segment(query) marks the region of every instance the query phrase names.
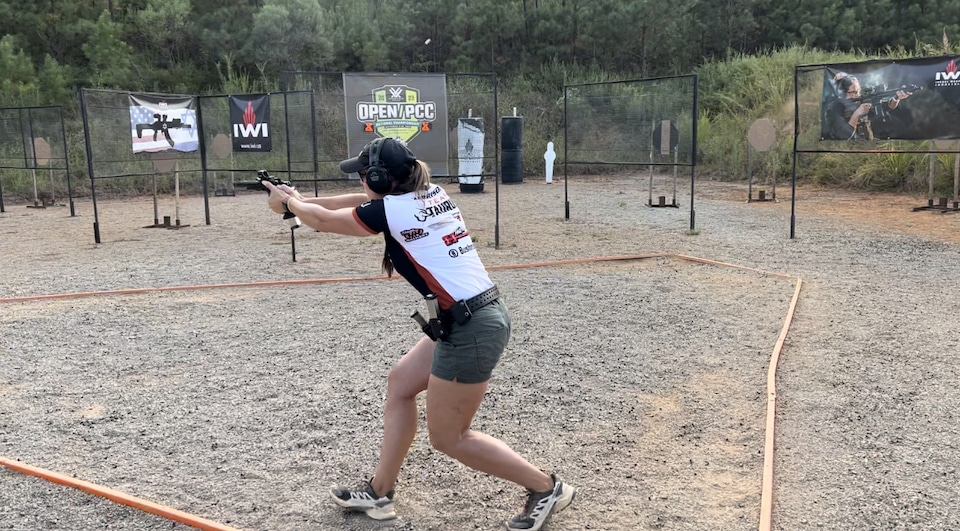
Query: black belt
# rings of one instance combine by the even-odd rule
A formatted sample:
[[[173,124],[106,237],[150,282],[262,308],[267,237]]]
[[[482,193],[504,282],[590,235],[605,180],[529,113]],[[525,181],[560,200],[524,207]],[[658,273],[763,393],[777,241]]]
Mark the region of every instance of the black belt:
[[[500,296],[497,286],[493,286],[480,294],[465,301],[467,307],[473,312],[497,300]]]
[[[448,314],[453,321],[466,322],[474,312],[499,299],[500,294],[496,285],[487,290],[469,299],[457,302],[447,311],[441,313]]]

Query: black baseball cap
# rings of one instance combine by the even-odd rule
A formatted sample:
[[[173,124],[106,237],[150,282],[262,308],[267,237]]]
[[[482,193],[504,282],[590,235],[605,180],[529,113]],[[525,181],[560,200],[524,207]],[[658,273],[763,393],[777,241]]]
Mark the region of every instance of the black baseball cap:
[[[395,138],[383,138],[379,153],[379,161],[395,178],[404,178],[409,174],[416,157],[403,141]],[[340,164],[341,171],[345,173],[356,173],[370,165],[369,151],[373,142],[366,144],[358,156],[344,160]]]

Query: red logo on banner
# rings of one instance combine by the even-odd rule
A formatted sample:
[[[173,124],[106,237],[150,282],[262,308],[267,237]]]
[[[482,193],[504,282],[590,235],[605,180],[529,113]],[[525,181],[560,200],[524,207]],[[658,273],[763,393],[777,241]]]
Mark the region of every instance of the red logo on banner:
[[[949,86],[957,86],[960,81],[960,74],[957,67],[956,60],[951,59],[945,67],[943,71],[936,73],[936,86],[940,87]]]
[[[270,103],[269,95],[255,95],[257,96],[229,97],[230,120],[232,125],[233,152],[269,152],[273,148],[269,133]]]
[[[253,109],[252,101],[248,101],[247,106],[243,114],[244,124],[248,126],[252,125],[256,123],[256,115]]]

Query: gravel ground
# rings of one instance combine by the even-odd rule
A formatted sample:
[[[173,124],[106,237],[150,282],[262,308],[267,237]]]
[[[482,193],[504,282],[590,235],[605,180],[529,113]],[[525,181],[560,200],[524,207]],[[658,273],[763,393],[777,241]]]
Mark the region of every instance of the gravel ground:
[[[646,208],[646,175],[615,179],[574,179],[569,183],[571,220],[564,220],[564,185],[527,182],[477,194],[461,194],[448,184],[514,317],[515,333],[474,424],[492,434],[580,489],[574,505],[554,518],[548,529],[634,529],[727,530],[758,528],[768,364],[795,289],[795,282],[763,271],[803,278],[803,287],[779,366],[773,529],[960,529],[957,495],[958,333],[949,290],[960,274],[960,217],[909,210],[919,199],[806,190],[798,194],[797,239],[789,237],[790,202],[746,203],[745,186],[701,182],[695,201],[698,233],[689,234],[690,193],[681,191],[678,208]],[[64,208],[31,209],[9,204],[0,219],[3,265],[0,310],[0,456],[66,474],[243,530],[390,529],[498,529],[523,499],[516,486],[473,472],[431,449],[422,428],[401,475],[396,521],[378,524],[328,503],[327,486],[369,477],[375,465],[385,378],[391,364],[419,337],[410,318],[417,296],[402,281],[377,279],[381,242],[296,231],[297,262],[292,262],[290,233],[256,194],[211,198],[211,225],[205,225],[201,198],[181,198],[179,217],[171,198],[160,198],[160,214],[182,219],[182,230],[146,229],[155,215],[150,197],[99,202],[101,244],[93,244],[93,205],[80,201],[76,218]],[[186,526],[0,467],[0,529],[181,529]],[[590,261],[519,268],[509,266],[559,260],[654,253],[696,256],[754,269],[706,265],[669,256],[633,261]],[[9,298],[144,288],[146,292],[14,301]],[[279,280],[304,282],[188,290],[167,288]]]

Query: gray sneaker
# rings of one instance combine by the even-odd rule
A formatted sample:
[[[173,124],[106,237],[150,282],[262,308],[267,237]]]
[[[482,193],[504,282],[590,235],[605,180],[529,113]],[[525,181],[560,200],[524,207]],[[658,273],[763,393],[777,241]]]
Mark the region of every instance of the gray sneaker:
[[[575,488],[560,481],[555,475],[550,475],[554,482],[553,489],[543,492],[536,492],[528,491],[528,496],[526,504],[522,512],[511,519],[507,524],[507,529],[511,531],[539,531],[551,515],[567,507],[575,497],[576,492]]]
[[[393,499],[395,494],[393,490],[381,496],[376,493],[368,480],[360,487],[351,489],[338,487],[332,488],[330,492],[333,499],[338,505],[352,510],[365,513],[371,518],[377,520],[387,520],[396,518]]]

